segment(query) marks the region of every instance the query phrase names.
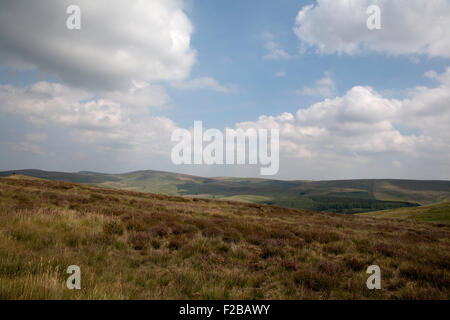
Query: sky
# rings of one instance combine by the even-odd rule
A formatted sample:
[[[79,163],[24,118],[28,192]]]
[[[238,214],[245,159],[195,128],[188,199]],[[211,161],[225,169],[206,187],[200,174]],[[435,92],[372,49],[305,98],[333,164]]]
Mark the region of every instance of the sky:
[[[204,176],[239,176],[260,177],[260,165],[174,165],[171,160],[171,133],[180,128],[191,130],[195,121],[202,121],[204,128],[280,129],[280,166],[274,179],[322,180],[367,178],[450,179],[450,0],[326,0],[309,1],[279,0],[214,1],[208,0],[119,0],[112,2],[104,0],[38,0],[1,0],[0,6],[0,170],[34,168],[57,171],[91,171],[117,173],[148,169],[171,171]],[[81,11],[81,29],[69,30],[66,25],[69,5],[77,5]],[[380,28],[371,30],[367,26],[367,7],[377,5],[380,9]]]

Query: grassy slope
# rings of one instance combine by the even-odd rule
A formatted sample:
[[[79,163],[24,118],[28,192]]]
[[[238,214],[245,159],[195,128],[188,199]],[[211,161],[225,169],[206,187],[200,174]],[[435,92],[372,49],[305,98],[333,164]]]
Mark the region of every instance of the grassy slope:
[[[426,298],[450,299],[450,227],[443,225],[312,212],[236,202],[185,198],[100,188],[94,186],[17,177],[0,179],[0,299],[28,298],[33,299],[75,298],[162,299],[182,298],[203,299],[296,299],[307,298],[330,299],[350,298],[359,299],[397,298],[403,299]],[[382,271],[382,291],[369,291],[365,285],[367,277],[365,270],[370,264],[378,264]],[[66,268],[73,264],[80,266],[82,274],[82,291],[65,289]]]
[[[417,207],[411,208],[400,208],[392,210],[385,210],[360,214],[366,216],[386,218],[405,219],[410,219],[418,221],[424,221],[450,224],[450,202],[445,202],[436,204]]]
[[[271,204],[285,207],[345,213],[350,213],[370,211],[407,206],[412,203],[427,204],[445,201],[450,201],[450,181],[380,180],[305,181],[285,181],[261,179],[237,178],[205,178],[167,172],[151,171],[141,171],[123,174],[102,174],[89,172],[71,173],[50,172],[35,170],[24,170],[16,172],[46,179],[92,184],[120,189],[167,194],[171,195],[198,196],[217,199],[228,199],[241,201]],[[0,172],[0,176],[9,176],[11,172]]]

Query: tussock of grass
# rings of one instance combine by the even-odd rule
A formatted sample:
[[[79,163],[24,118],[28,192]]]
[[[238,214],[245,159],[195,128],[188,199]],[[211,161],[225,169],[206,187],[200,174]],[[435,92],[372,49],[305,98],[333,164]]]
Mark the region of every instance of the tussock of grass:
[[[184,198],[107,189],[90,186],[16,177],[0,179],[0,299],[382,299],[449,299],[450,241],[450,227],[445,225],[328,214],[236,202]],[[380,265],[382,272],[382,291],[369,291],[366,287],[366,268],[372,264]],[[69,290],[64,286],[67,278],[66,268],[70,265],[79,265],[82,273],[82,290]]]

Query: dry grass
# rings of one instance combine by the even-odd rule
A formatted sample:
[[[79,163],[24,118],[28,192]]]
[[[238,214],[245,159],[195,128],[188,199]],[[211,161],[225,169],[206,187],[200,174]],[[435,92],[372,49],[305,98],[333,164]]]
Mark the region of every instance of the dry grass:
[[[450,241],[450,227],[445,225],[329,214],[234,202],[193,199],[98,188],[92,186],[15,177],[0,179],[0,299],[449,299]],[[366,268],[372,264],[380,265],[382,272],[382,290],[371,291],[366,288]],[[80,266],[82,274],[82,290],[72,290],[65,288],[66,268],[74,264]]]

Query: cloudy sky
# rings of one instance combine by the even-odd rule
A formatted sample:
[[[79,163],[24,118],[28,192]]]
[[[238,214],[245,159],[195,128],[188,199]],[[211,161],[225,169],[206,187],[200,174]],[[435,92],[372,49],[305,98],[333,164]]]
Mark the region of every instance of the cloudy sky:
[[[248,0],[244,1],[178,0],[69,0],[0,0],[0,170],[27,168],[64,171],[123,172],[146,169],[165,170],[208,176],[259,176],[259,166],[226,166],[172,165],[170,157],[172,132],[178,128],[191,129],[195,120],[202,120],[205,128],[278,128],[280,132],[280,171],[274,178],[288,179],[404,178],[419,179],[450,179],[450,0]],[[81,30],[70,30],[66,28],[67,6],[75,4],[81,8]],[[381,8],[381,30],[369,30],[366,25],[368,7],[374,3]]]

